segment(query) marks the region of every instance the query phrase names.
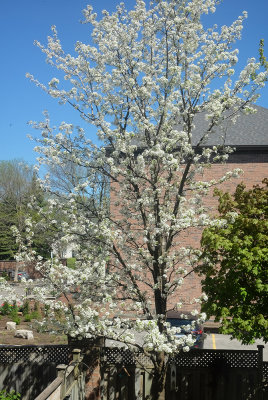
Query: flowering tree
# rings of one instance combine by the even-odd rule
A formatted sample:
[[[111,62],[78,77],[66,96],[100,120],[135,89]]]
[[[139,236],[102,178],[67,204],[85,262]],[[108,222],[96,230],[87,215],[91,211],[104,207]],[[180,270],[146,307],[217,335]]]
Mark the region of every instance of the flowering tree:
[[[105,11],[99,21],[89,5],[84,11],[85,20],[92,28],[92,44],[76,43],[74,56],[64,53],[55,26],[46,46],[36,43],[46,56],[47,62],[57,70],[67,83],[62,84],[58,78],[53,78],[46,87],[29,74],[30,79],[62,104],[67,103],[76,109],[84,120],[96,127],[102,146],[92,144],[84,131],[64,122],[57,130],[51,127],[47,115],[45,121],[34,126],[43,132],[37,151],[41,153],[40,162],[49,165],[63,165],[73,163],[85,171],[84,177],[75,182],[69,191],[50,197],[46,218],[52,213],[55,226],[61,224],[62,235],[57,243],[65,241],[75,246],[77,255],[76,268],[71,270],[54,260],[53,264],[40,261],[39,268],[54,294],[58,299],[50,303],[50,316],[55,323],[54,313],[64,312],[64,330],[73,336],[113,338],[148,353],[155,365],[151,397],[156,400],[163,394],[167,356],[182,348],[187,351],[194,341],[190,334],[185,338],[175,336],[180,328],[171,328],[166,322],[167,310],[176,307],[184,277],[194,269],[199,255],[198,249],[180,246],[180,238],[192,229],[218,224],[217,220],[210,219],[202,198],[217,181],[207,181],[202,175],[211,162],[224,162],[231,150],[220,143],[218,147],[206,145],[226,119],[233,122],[239,114],[253,111],[249,105],[258,97],[257,91],[264,83],[267,73],[258,71],[260,64],[251,58],[236,80],[232,79],[238,52],[233,45],[240,37],[245,13],[228,27],[205,29],[202,24],[202,15],[215,12],[216,0],[154,0],[148,8],[143,0],[137,0],[135,8],[128,12],[122,3],[112,15]],[[204,129],[196,136],[195,121],[200,115],[205,120]],[[109,203],[102,193],[103,184],[108,178],[110,182]],[[134,331],[144,331],[144,340],[142,345],[135,342]],[[220,183],[239,172],[235,170],[221,177]],[[55,210],[61,210],[62,223],[55,216]]]

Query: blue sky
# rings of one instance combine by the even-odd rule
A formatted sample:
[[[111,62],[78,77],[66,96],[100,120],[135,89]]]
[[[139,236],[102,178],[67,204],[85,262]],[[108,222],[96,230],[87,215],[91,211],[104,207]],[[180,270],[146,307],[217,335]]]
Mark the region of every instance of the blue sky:
[[[68,107],[58,105],[56,100],[52,99],[24,77],[27,71],[46,84],[52,77],[56,76],[56,72],[47,65],[41,51],[33,45],[35,39],[45,44],[52,25],[56,25],[62,44],[67,51],[71,52],[77,39],[86,43],[90,35],[89,26],[79,23],[83,18],[81,10],[85,8],[87,4],[91,4],[98,13],[103,9],[114,10],[118,1],[106,0],[0,0],[0,30],[1,52],[0,75],[1,79],[0,116],[0,160],[19,158],[33,164],[37,155],[33,152],[34,143],[27,138],[27,134],[37,134],[26,124],[30,120],[42,121],[42,110],[48,110],[53,123],[57,124],[64,120],[78,125],[81,121],[78,115]],[[224,0],[211,19],[211,24],[228,25],[244,10],[248,11],[248,18],[245,22],[242,39],[237,45],[240,51],[239,58],[239,65],[241,69],[249,57],[258,57],[258,42],[263,37],[265,41],[265,52],[268,56],[268,31],[267,26],[268,0]],[[262,90],[262,96],[257,103],[264,107],[268,107],[268,86]],[[135,2],[134,0],[126,0],[127,7],[132,7]],[[89,136],[94,133],[88,125],[87,130]]]

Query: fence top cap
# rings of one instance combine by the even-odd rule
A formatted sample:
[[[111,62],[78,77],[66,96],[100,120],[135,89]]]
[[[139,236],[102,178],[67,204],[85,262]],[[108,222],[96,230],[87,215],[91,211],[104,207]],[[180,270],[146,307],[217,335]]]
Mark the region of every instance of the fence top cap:
[[[64,370],[68,367],[67,366],[66,364],[61,364],[57,365],[56,369],[57,367],[57,370]]]
[[[78,349],[76,348],[72,350],[72,353],[81,353],[81,349]]]

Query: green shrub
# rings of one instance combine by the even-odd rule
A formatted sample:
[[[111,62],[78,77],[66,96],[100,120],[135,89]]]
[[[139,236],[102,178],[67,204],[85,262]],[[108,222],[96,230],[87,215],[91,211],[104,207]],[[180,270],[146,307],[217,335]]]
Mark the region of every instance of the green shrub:
[[[31,322],[33,320],[40,320],[42,319],[42,315],[37,311],[33,311],[32,313],[28,314],[27,313],[24,317],[24,321],[27,322]]]
[[[13,322],[16,322],[17,325],[21,324],[20,323],[20,318],[18,316],[18,308],[16,304],[14,303],[11,310],[10,314],[9,314]]]
[[[32,319],[38,320],[42,319],[42,317],[40,313],[41,312],[35,311],[34,311],[30,314]]]
[[[25,315],[24,316],[24,321],[27,322],[31,322],[32,318],[31,314],[27,314]]]
[[[12,321],[16,323],[16,325],[19,325],[21,321],[20,317],[16,316],[14,316],[13,318],[12,316]]]
[[[24,316],[28,315],[30,313],[30,309],[29,300],[26,300],[23,305],[22,308],[22,312]]]
[[[50,308],[50,305],[46,304],[44,306],[44,310],[45,316],[48,316]]]
[[[9,280],[9,276],[5,271],[3,272],[2,273],[1,277],[8,281]]]
[[[40,310],[40,305],[38,301],[35,301],[34,306],[34,312],[36,312],[40,313],[41,309]]]
[[[17,313],[18,313],[19,309],[16,303],[14,302],[12,306],[11,307],[11,314],[14,313],[12,314]]]
[[[67,267],[73,269],[75,269],[76,258],[67,258]]]
[[[1,392],[0,390],[0,400],[17,400],[21,399],[21,395],[20,394],[15,392],[16,391],[7,392],[6,390],[2,390]]]
[[[2,315],[9,315],[11,312],[13,308],[13,306],[9,304],[9,303],[5,301],[1,306],[0,311]]]

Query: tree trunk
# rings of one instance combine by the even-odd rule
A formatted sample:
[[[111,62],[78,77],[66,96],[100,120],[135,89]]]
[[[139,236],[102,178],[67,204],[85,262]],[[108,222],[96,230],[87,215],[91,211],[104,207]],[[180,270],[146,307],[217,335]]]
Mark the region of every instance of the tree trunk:
[[[159,352],[161,353],[157,353],[156,358],[152,380],[151,393],[151,400],[165,400],[165,389],[166,377],[167,365],[164,352]]]
[[[18,262],[16,262],[14,276],[14,282],[18,282],[18,275],[19,267]]]

